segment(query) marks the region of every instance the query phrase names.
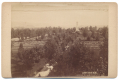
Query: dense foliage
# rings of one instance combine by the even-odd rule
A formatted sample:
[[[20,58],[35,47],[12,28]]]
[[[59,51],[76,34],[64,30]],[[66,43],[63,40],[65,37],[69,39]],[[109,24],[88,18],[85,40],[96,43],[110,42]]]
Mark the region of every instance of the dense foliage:
[[[54,28],[50,27],[43,28],[39,28],[35,29],[37,28],[32,29],[26,28],[18,29],[18,28],[16,29],[12,28],[11,31],[11,38],[19,38],[19,40],[23,40],[22,41],[27,38],[34,37],[40,38],[39,37],[39,36],[43,39],[46,33],[47,34],[49,34],[47,35],[51,38],[54,33],[56,37],[57,36],[58,39],[61,39],[61,35],[63,39],[65,39],[69,37],[73,39],[74,38],[75,40],[77,36],[78,38],[78,35],[82,35],[84,38],[88,38],[90,41],[92,37],[94,41],[95,40],[99,40],[101,38],[99,37],[104,37],[105,39],[109,38],[107,37],[108,33],[108,28],[106,27],[99,28],[90,26],[91,27],[87,28],[89,27],[79,28],[79,32],[78,30],[77,32],[75,27],[73,28],[63,29],[60,27],[52,27]],[[68,36],[69,35],[71,36]]]
[[[59,27],[58,28],[54,27],[54,28],[49,27],[37,29],[15,29],[15,31],[12,27],[12,38],[16,38],[17,37],[23,40],[23,37],[36,37],[42,36],[42,39],[40,40],[44,40],[46,38],[44,37],[48,37],[48,38],[44,46],[42,47],[35,47],[31,49],[25,50],[23,48],[22,44],[20,44],[18,55],[20,59],[22,59],[24,63],[29,65],[30,67],[35,61],[35,63],[39,62],[40,58],[44,58],[48,59],[49,63],[52,60],[56,61],[58,63],[54,68],[54,69],[49,76],[74,76],[82,73],[83,72],[87,71],[91,72],[91,71],[95,72],[95,71],[100,75],[108,75],[108,28],[106,27],[101,28],[97,29],[97,27],[91,27],[90,25],[89,30],[87,27],[83,28],[79,28],[79,32],[78,30],[77,32],[75,28],[63,29]],[[105,43],[102,45],[100,45],[100,51],[93,50],[86,47],[82,44],[79,42],[83,41],[87,41],[85,40],[92,41],[101,41]],[[48,34],[48,36],[46,36],[44,35]],[[104,38],[101,40],[102,36]],[[36,40],[38,40],[37,38]]]

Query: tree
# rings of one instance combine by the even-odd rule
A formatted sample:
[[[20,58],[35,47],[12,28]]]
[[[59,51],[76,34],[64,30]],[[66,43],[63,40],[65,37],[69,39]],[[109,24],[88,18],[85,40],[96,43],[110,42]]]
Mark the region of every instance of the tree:
[[[73,29],[73,32],[77,31],[76,30],[75,26]]]
[[[88,36],[88,30],[86,26],[83,30],[83,36],[86,37]]]
[[[21,41],[24,41],[24,34],[22,30],[20,35],[21,37]]]
[[[24,50],[23,45],[24,44],[20,43],[18,51],[18,55],[19,59],[23,60],[23,56]]]
[[[92,26],[91,27],[90,25],[89,30],[92,31]]]
[[[31,29],[27,28],[23,30],[24,36],[26,40],[28,36],[29,38],[30,36],[30,30]]]
[[[108,27],[103,27],[101,31],[103,37],[107,40],[108,40]]]
[[[89,42],[91,40],[89,36],[87,39]]]
[[[18,39],[21,40],[21,35],[20,37],[21,31],[20,29],[16,29],[15,31],[16,33],[15,32],[16,36],[16,37],[20,38]]]
[[[91,38],[92,33],[89,29],[88,33],[88,37]]]
[[[44,46],[45,52],[45,57],[49,59],[50,61],[52,59],[56,49],[56,44],[51,41],[53,40],[49,39]]]
[[[97,33],[96,40],[99,41],[100,35],[98,31]]]
[[[96,31],[92,31],[92,37],[95,38],[97,37],[97,32]]]
[[[102,61],[104,64],[103,65],[105,66],[100,68],[103,69],[103,72],[107,77],[108,73],[108,40],[104,40],[103,46],[102,44],[100,47],[101,48],[100,55],[101,59],[102,57]]]
[[[41,29],[37,29],[36,31],[36,35],[39,36],[42,34],[42,30]]]
[[[35,29],[31,29],[30,33],[30,37],[35,37],[36,35],[36,30]]]

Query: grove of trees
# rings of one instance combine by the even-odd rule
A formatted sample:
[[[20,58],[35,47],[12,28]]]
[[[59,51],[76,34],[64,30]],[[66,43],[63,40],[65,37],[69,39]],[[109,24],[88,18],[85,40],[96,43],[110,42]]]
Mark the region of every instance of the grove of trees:
[[[79,29],[81,33],[77,32],[75,27],[73,28],[63,29],[60,27],[55,27],[51,28],[53,27],[39,28],[34,28],[30,29],[28,28],[18,29],[18,28],[16,29],[12,28],[11,31],[11,38],[19,38],[19,40],[23,41],[24,39],[33,37],[37,37],[41,36],[42,40],[44,38],[45,34],[49,34],[48,35],[51,39],[51,37],[54,33],[56,36],[60,36],[57,38],[61,38],[59,37],[63,36],[62,38],[66,37],[70,37],[66,35],[70,35],[71,39],[72,37],[75,38],[79,36],[77,35],[83,35],[84,38],[88,38],[88,40],[92,40],[90,39],[93,38],[93,40],[99,40],[101,36],[102,37],[106,39],[108,38],[108,27],[104,27],[97,29],[96,25],[95,27],[90,26],[88,29],[88,27],[80,28]]]
[[[48,59],[48,61],[54,60],[55,61],[58,63],[54,68],[54,69],[50,74],[49,76],[74,76],[83,72],[87,71],[91,72],[92,71],[96,71],[99,75],[103,75],[107,76],[108,74],[108,27],[104,27],[97,29],[97,27],[94,27],[90,26],[88,30],[88,27],[78,29],[83,33],[76,32],[76,29],[74,28],[63,29],[59,27],[52,27],[54,28],[49,27],[36,29],[27,29],[29,28],[23,29],[13,29],[12,27],[11,33],[11,37],[14,38],[18,38],[23,41],[25,36],[25,38],[29,37],[29,38],[33,37],[37,37],[42,36],[42,41],[45,37],[45,34],[48,34],[48,38],[44,46],[42,47],[35,47],[28,50],[24,50],[23,48],[23,44],[20,44],[20,46],[18,54],[23,61],[25,63],[29,65],[30,67],[35,62],[37,62],[41,59],[39,58],[44,58]],[[77,38],[81,35],[83,35],[83,37],[90,41],[92,37],[93,39],[94,40],[99,41],[101,36],[102,37],[105,39],[101,40],[105,43],[102,45],[100,45],[100,49],[99,56],[96,56],[97,52],[88,48],[87,48],[82,44],[80,43],[81,39]],[[20,52],[21,51],[23,52]]]

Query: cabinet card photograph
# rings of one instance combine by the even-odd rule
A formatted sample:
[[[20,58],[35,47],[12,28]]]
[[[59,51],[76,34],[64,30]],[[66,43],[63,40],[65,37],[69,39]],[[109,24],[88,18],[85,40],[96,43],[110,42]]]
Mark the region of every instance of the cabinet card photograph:
[[[113,78],[117,76],[117,3],[97,3],[65,2],[33,2],[35,3],[27,2],[28,3],[22,2],[14,2],[12,3],[3,3],[2,6],[3,6],[2,23],[2,51],[2,73],[3,77],[20,78],[89,78]],[[9,16],[10,21],[8,23],[5,17]],[[7,8],[11,10],[3,10]],[[6,48],[9,49],[6,53]],[[6,58],[5,54],[9,55]],[[4,69],[8,69],[9,73],[8,72]],[[6,60],[8,60],[8,65]],[[5,68],[5,64],[7,64]],[[8,30],[5,32],[3,31]]]

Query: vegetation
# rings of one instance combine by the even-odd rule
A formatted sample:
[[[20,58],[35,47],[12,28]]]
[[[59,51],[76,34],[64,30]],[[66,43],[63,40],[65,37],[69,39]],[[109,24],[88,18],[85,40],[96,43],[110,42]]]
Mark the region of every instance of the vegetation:
[[[49,59],[47,61],[49,62],[53,60],[57,62],[58,63],[54,68],[52,72],[51,72],[49,76],[74,76],[79,74],[83,74],[81,73],[87,71],[92,72],[96,72],[100,75],[108,75],[108,28],[106,27],[101,28],[97,29],[97,27],[94,27],[90,26],[88,30],[88,27],[83,28],[79,28],[79,32],[76,31],[76,28],[73,28],[63,29],[59,27],[58,28],[56,27],[53,28],[49,27],[37,29],[13,29],[12,27],[11,36],[13,38],[19,38],[19,40],[25,41],[23,40],[28,38],[27,37],[31,38],[32,37],[36,37],[35,40],[43,40],[47,37],[48,37],[44,46],[42,47],[40,46],[25,50],[23,47],[23,44],[20,44],[18,51],[18,55],[21,60],[23,60],[23,63],[28,65],[30,68],[30,66],[32,67],[34,63],[38,63],[42,57],[43,58]],[[103,42],[103,46],[101,43],[100,46],[100,53],[98,50],[92,49],[91,49],[83,44],[81,44],[81,41],[99,41]],[[83,35],[82,36],[82,37],[79,36]],[[104,39],[101,39],[102,38]]]

